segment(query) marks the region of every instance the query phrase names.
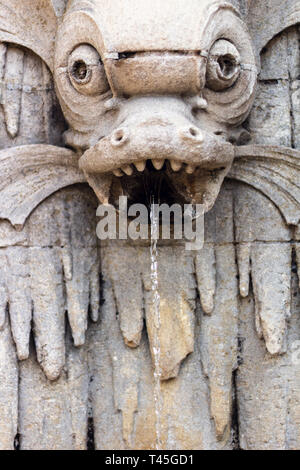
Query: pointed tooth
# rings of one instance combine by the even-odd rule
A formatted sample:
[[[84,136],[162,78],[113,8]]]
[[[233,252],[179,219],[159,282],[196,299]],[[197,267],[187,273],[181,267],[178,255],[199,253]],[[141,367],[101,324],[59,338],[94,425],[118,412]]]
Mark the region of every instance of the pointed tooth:
[[[189,174],[193,174],[195,170],[195,167],[191,165],[187,165],[185,169],[186,173]]]
[[[120,169],[115,169],[114,168],[113,173],[116,177],[122,177],[123,175],[123,174]]]
[[[139,172],[143,172],[145,169],[146,165],[146,161],[139,161],[141,162],[137,162],[134,164],[136,168]]]
[[[37,359],[49,380],[56,380],[60,375],[65,363],[65,296],[62,279],[63,281],[59,249],[49,248],[31,247],[29,254],[30,258],[31,288],[31,295],[34,308],[33,313],[34,336],[37,354]],[[73,281],[75,285],[75,277]]]
[[[122,167],[122,169],[126,175],[131,176],[133,173],[133,168],[129,165],[127,166]]]
[[[172,170],[176,172],[180,170],[182,166],[182,162],[179,162],[172,160],[171,159],[170,163]]]
[[[155,169],[157,170],[161,170],[164,165],[165,160],[152,160],[152,163]]]

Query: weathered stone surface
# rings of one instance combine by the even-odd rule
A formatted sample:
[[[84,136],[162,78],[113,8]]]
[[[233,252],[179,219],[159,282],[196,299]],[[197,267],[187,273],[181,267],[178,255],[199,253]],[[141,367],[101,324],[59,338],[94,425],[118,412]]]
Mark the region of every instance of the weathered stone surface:
[[[87,449],[87,445],[102,449],[300,449],[299,282],[295,260],[300,265],[300,133],[299,88],[300,62],[299,33],[300,8],[298,0],[258,2],[247,0],[220,1],[100,0],[0,0],[0,449]],[[96,237],[96,199],[118,206],[118,195],[127,195],[133,202],[156,195],[171,201],[203,203],[205,211],[205,245],[199,252],[186,252],[184,242],[158,242],[159,323],[154,306],[149,243],[110,240],[100,243]],[[161,374],[157,376],[157,356]]]

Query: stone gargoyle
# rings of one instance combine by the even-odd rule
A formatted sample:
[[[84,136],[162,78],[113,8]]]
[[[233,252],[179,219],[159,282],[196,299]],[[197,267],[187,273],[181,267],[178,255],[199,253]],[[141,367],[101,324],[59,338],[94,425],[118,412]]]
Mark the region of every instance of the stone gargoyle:
[[[118,196],[124,193],[135,199],[143,183],[142,172],[163,172],[168,191],[179,199],[204,205],[206,212],[212,208],[225,177],[240,180],[260,190],[278,206],[288,224],[298,224],[300,217],[299,196],[299,153],[291,149],[246,145],[247,133],[241,126],[249,113],[253,102],[258,71],[256,58],[260,45],[255,50],[247,27],[232,4],[223,1],[193,0],[186,2],[153,2],[82,0],[71,0],[62,19],[58,20],[51,1],[37,0],[34,17],[24,2],[1,2],[0,40],[30,48],[44,60],[53,74],[58,98],[69,127],[65,134],[66,148],[42,145],[31,145],[0,151],[0,217],[8,220],[16,227],[21,227],[34,208],[52,193],[71,184],[88,181],[101,202],[116,203]],[[16,126],[12,103],[7,109],[7,131],[13,136]],[[275,34],[271,27],[264,32],[263,44]],[[290,22],[291,12],[287,10],[285,21]]]
[[[142,202],[145,197],[145,178],[154,190],[159,177],[162,200],[203,204],[209,216],[217,206],[219,193],[229,180],[236,180],[257,190],[276,206],[288,226],[298,226],[300,219],[300,151],[289,147],[252,144],[245,123],[254,102],[262,49],[279,33],[300,21],[299,0],[283,1],[265,0],[265,10],[273,12],[260,24],[255,4],[262,3],[247,0],[248,18],[240,14],[237,1],[191,0],[0,0],[0,102],[6,137],[0,151],[0,222],[21,231],[37,206],[59,190],[78,183],[89,183],[101,203],[117,205],[119,195],[127,195],[131,201]],[[272,358],[285,352],[285,334],[290,287],[290,243],[278,250],[276,283],[271,272],[262,271],[274,249],[272,243],[252,254],[250,270],[250,249],[243,238],[236,254],[235,247],[216,256],[212,244],[197,258],[195,272],[182,262],[181,280],[173,284],[173,291],[182,289],[180,301],[165,286],[165,328],[176,332],[161,341],[164,386],[177,375],[182,362],[194,349],[194,332],[189,319],[189,296],[192,275],[196,274],[204,315],[203,327],[209,340],[203,342],[209,357],[218,357],[203,369],[211,384],[210,407],[215,423],[217,437],[220,442],[230,430],[232,391],[232,375],[237,363],[237,309],[228,301],[233,292],[226,285],[227,278],[240,275],[239,291],[234,296],[248,297],[251,271],[255,294],[256,329]],[[8,267],[12,296],[32,279],[32,290],[23,309],[25,294],[9,304],[11,330],[19,360],[28,359],[32,317],[38,360],[51,384],[58,380],[65,365],[65,322],[56,312],[64,310],[62,270],[68,298],[68,316],[75,346],[84,345],[89,302],[92,320],[97,320],[99,309],[99,264],[90,262],[96,250],[79,246],[73,264],[85,267],[72,273],[70,257],[66,254],[62,268],[57,269],[51,253],[52,243],[32,244],[29,277],[25,255],[22,264],[21,241],[13,242],[21,253],[18,260],[5,237],[3,244]],[[116,407],[124,413],[123,434],[128,448],[138,401],[138,380],[128,389],[117,381],[129,373],[125,360],[134,349],[142,350],[143,310],[151,307],[142,301],[141,272],[134,254],[122,257],[122,250],[115,247],[106,249],[113,265],[105,268],[114,286],[122,335],[128,348],[116,375]],[[64,134],[64,147],[40,143],[12,146],[19,131],[22,93],[34,94],[34,87],[28,85],[18,67],[18,51],[26,51],[39,60],[55,91],[68,127]],[[6,320],[6,307],[10,300],[0,274],[0,333]],[[166,250],[163,277],[169,280],[169,272],[180,264],[174,252]],[[9,446],[17,428],[16,405],[9,434]],[[17,392],[17,372],[6,389]],[[108,313],[101,326],[117,336],[107,319]],[[53,302],[49,286],[60,286]],[[48,84],[43,75],[41,82],[47,100]],[[124,297],[129,290],[136,301],[135,305]],[[147,330],[151,350],[151,321],[147,320]],[[23,121],[33,115],[23,106]],[[177,337],[183,338],[175,355]],[[226,262],[235,269],[220,269]],[[111,303],[108,286],[106,304]],[[86,269],[85,258],[91,263]],[[32,72],[27,64],[26,74]]]

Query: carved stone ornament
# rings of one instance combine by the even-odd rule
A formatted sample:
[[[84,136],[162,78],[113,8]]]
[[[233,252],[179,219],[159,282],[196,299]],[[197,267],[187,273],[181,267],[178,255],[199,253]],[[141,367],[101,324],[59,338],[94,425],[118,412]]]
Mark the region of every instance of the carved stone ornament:
[[[300,22],[300,0],[231,0],[0,0],[0,285],[0,449],[13,448],[15,436],[20,435],[20,448],[85,449],[89,418],[93,425],[93,445],[100,449],[163,449],[300,448],[299,383],[291,378],[296,367],[280,361],[292,352],[291,333],[297,342],[296,327],[289,333],[297,305],[291,304],[291,272],[292,252],[300,257],[300,119],[295,118],[300,71],[300,57],[295,59],[295,25]],[[187,254],[179,243],[160,247],[161,327],[158,338],[161,350],[161,385],[163,400],[160,422],[155,418],[152,367],[155,362],[155,324],[151,293],[149,246],[117,242],[100,243],[96,238],[96,206],[99,202],[118,206],[119,196],[126,195],[132,203],[145,198],[145,174],[149,185],[156,185],[158,174],[167,201],[202,204],[205,210],[205,246],[199,253]],[[266,86],[288,91],[284,97],[270,104]],[[280,56],[283,72],[269,52],[273,43],[279,40]],[[287,103],[290,140],[280,133],[285,125],[282,103]],[[99,307],[100,258],[105,303]],[[265,107],[269,107],[258,126],[255,121]],[[272,408],[272,401],[278,403],[280,418]],[[285,398],[273,397],[278,388]],[[266,129],[271,114],[275,124]],[[34,353],[46,376],[36,366]],[[40,392],[30,395],[27,391],[35,388]],[[250,356],[259,369],[254,372]],[[289,367],[290,374],[278,371]],[[89,316],[95,324],[88,328]],[[30,343],[32,329],[35,347]]]

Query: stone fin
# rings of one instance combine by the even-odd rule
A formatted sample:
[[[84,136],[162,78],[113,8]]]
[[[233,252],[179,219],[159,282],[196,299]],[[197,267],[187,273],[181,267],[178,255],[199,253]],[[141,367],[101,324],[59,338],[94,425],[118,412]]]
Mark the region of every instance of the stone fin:
[[[4,88],[4,114],[7,131],[11,138],[15,138],[19,134],[20,117],[22,102],[23,79],[24,59],[24,53],[23,49],[10,47],[7,51],[4,81],[5,90]]]
[[[53,60],[55,43],[54,39],[56,35],[58,23],[51,0],[32,0],[29,6],[27,1],[20,2],[19,0],[1,0],[0,5],[0,42],[13,43],[31,50],[45,61],[52,70],[53,68]]]
[[[211,244],[205,244],[203,248],[195,257],[195,268],[197,280],[198,288],[200,296],[201,305],[204,312],[209,315],[213,312],[214,306],[214,298],[216,290],[216,276],[215,257],[214,246]]]
[[[31,288],[34,309],[33,311],[34,335],[37,353],[37,359],[49,380],[56,380],[59,376],[65,363],[65,302],[63,290],[63,279],[59,253],[59,249],[42,247],[44,248],[30,248]]]
[[[0,172],[3,177],[0,182],[0,218],[9,220],[17,229],[22,228],[26,220],[35,208],[48,197],[62,188],[81,182],[85,182],[84,176],[78,169],[78,156],[73,152],[64,148],[55,146],[50,146],[42,144],[35,144],[33,145],[25,145],[8,149],[0,150]]]
[[[290,314],[291,280],[291,265],[292,249],[289,243],[258,243],[253,244],[251,257],[252,269],[252,278],[255,301],[255,306],[256,314],[259,319],[263,336],[265,340],[267,349],[272,355],[286,352],[286,330],[287,326],[286,321]]]
[[[30,290],[30,277],[28,259],[28,250],[21,247],[11,247],[6,249],[7,269],[7,285],[9,300],[9,310],[12,334],[16,345],[17,353],[19,360],[27,359],[29,355],[29,344],[31,328],[32,312],[32,304]]]
[[[297,225],[300,220],[300,151],[286,147],[265,145],[249,145],[236,147],[236,157],[228,177],[243,182],[257,189],[275,204],[285,219],[287,225]]]
[[[111,278],[119,316],[120,326],[125,343],[130,347],[136,347],[140,344],[143,327],[143,320],[144,316],[143,305],[143,288],[142,283],[141,268],[137,254],[136,248],[117,246],[110,250],[109,271],[110,278]]]

